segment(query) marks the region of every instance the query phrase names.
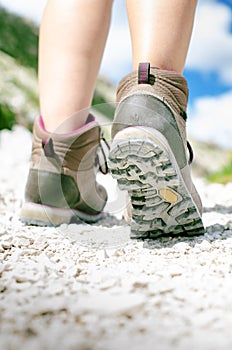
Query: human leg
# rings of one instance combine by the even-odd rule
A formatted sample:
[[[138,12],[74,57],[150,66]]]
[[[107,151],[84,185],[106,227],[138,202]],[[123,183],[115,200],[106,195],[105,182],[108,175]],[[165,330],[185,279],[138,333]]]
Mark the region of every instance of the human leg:
[[[127,8],[131,34],[133,57],[133,66],[136,70],[140,62],[150,62],[151,66],[159,67],[161,69],[172,70],[182,74],[184,66],[191,36],[197,0],[127,0]]]
[[[74,130],[83,125],[86,121],[94,90],[95,84],[108,32],[111,14],[112,0],[49,0],[45,10],[40,30],[39,55],[39,87],[41,114],[43,118],[46,129],[53,132],[59,126],[67,119],[67,122],[63,124],[62,132],[66,132]],[[75,113],[77,113],[77,118],[68,118]],[[79,112],[84,109],[85,111]]]
[[[129,17],[131,30],[133,51],[133,61],[136,65],[140,59],[149,60],[157,67],[152,67],[147,63],[140,64],[138,72],[134,71],[121,80],[117,92],[118,105],[115,116],[112,132],[113,142],[111,148],[109,166],[113,175],[118,181],[121,188],[128,191],[131,198],[131,212],[128,216],[132,227],[132,237],[156,237],[162,234],[179,234],[184,233],[190,235],[203,232],[201,217],[202,206],[200,198],[192,182],[190,172],[189,163],[192,159],[192,152],[191,147],[187,141],[185,124],[187,117],[186,113],[188,94],[187,82],[181,74],[186,55],[190,37],[194,14],[193,0],[187,3],[192,3],[192,13],[187,24],[183,21],[184,15],[187,10],[185,1],[178,0],[166,1],[151,0],[137,1],[128,0]],[[173,11],[166,11],[171,16],[169,20],[172,25],[168,24],[164,11],[168,2]],[[181,27],[183,28],[183,43],[178,43],[178,37],[174,30],[178,32]],[[159,17],[167,24],[157,23]],[[151,12],[157,8],[158,13]],[[129,8],[133,9],[131,14]],[[170,37],[174,40],[174,45]],[[181,3],[183,7],[181,12]]]
[[[96,166],[98,162],[97,153],[101,136],[101,129],[89,111],[95,83],[108,30],[112,0],[49,0],[45,11],[40,33],[40,42],[39,77],[41,116],[37,118],[34,125],[31,163],[25,191],[25,199],[20,216],[22,221],[30,224],[58,226],[63,223],[77,222],[81,219],[90,222],[98,221],[107,199],[107,194],[104,188],[96,182]]]

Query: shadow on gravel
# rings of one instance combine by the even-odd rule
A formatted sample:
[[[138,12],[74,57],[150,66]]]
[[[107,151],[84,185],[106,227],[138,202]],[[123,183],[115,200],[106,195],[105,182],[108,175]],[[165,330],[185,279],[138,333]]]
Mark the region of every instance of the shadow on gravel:
[[[130,237],[130,229],[123,219],[119,219],[111,214],[106,213],[98,222],[90,224],[83,222],[78,222],[72,223],[68,225],[64,224],[58,227],[57,226],[57,231],[65,237],[70,239],[73,243],[77,243],[84,247],[94,249],[94,250],[103,249],[119,248],[129,244],[131,242]]]
[[[105,213],[104,217],[96,223],[92,224],[88,224],[83,222],[72,224],[61,228],[62,233],[82,245],[89,246],[90,248],[99,249],[105,248],[109,249],[141,242],[143,243],[143,248],[152,250],[166,248],[172,248],[179,243],[186,243],[191,249],[205,241],[210,244],[217,240],[225,240],[232,237],[232,219],[227,221],[224,225],[216,222],[211,225],[205,227],[205,234],[188,236],[185,234],[177,236],[168,235],[155,238],[130,238],[130,227],[125,223],[124,219],[118,219],[113,215]],[[217,205],[212,208],[205,208],[205,212],[214,212],[226,214],[230,214],[232,212],[232,208]]]
[[[105,228],[110,228],[113,226],[127,226],[124,219],[119,219],[113,215],[112,215],[108,213],[104,213],[103,217],[99,220],[98,221],[93,223],[89,223],[77,217],[75,217],[73,221],[70,222],[70,224],[75,225],[80,225],[93,226],[91,227],[97,226],[101,226]],[[53,225],[51,224],[50,226],[52,227]],[[61,226],[56,226],[59,227]]]
[[[131,239],[129,235],[130,231],[130,227],[125,223],[124,219],[118,219],[112,215],[106,213],[105,217],[93,225],[83,224],[90,229],[80,235],[89,235],[89,237],[85,239],[79,237],[75,239],[80,243],[88,246],[92,248],[113,248],[135,243],[143,242],[143,248],[151,250],[166,248],[172,248],[179,243],[186,243],[190,248],[194,248],[195,246],[200,244],[204,241],[211,243],[217,240],[225,240],[232,237],[232,221],[227,222],[227,224],[223,225],[216,223],[206,227],[205,234],[203,235],[197,235],[189,236],[185,235],[173,236],[163,236],[155,238],[137,239],[135,238]],[[71,232],[75,231],[75,227],[74,230],[72,228]],[[101,236],[102,233],[105,236]],[[84,228],[82,224],[82,229]]]
[[[122,226],[128,226],[125,224],[125,220],[123,218],[121,219],[116,218],[115,216],[107,213],[106,214],[105,212],[104,217],[94,224],[96,226],[111,227],[115,225]]]
[[[215,206],[211,207],[205,207],[204,209],[204,213],[215,212],[223,214],[231,214],[232,212],[232,206],[227,206],[216,204]]]
[[[168,236],[160,237],[156,239],[145,239],[143,247],[147,249],[173,248],[176,244],[181,243],[187,243],[192,249],[196,245],[200,244],[204,241],[211,243],[217,240],[225,240],[232,237],[232,221],[229,221],[226,225],[222,225],[217,223],[206,227],[205,234],[203,235],[190,236],[182,235],[174,237],[172,236]]]

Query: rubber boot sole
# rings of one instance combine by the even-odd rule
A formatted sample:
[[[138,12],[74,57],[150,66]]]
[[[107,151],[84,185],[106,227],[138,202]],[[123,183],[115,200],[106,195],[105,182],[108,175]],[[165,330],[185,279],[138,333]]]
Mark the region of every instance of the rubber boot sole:
[[[89,223],[93,223],[98,221],[103,218],[103,213],[93,215],[82,212],[77,210],[66,208],[57,208],[35,203],[27,202],[23,204],[20,214],[20,220],[24,223],[29,225],[44,226],[58,226],[62,224],[80,223],[82,221]]]
[[[204,234],[204,228],[200,214],[196,205],[186,186],[183,178],[173,153],[169,146],[167,141],[161,133],[151,128],[139,127],[129,127],[117,133],[112,144],[109,158],[108,165],[112,175],[117,181],[120,189],[128,191],[130,197],[132,208],[131,233],[131,238],[155,238],[164,235],[185,235],[190,236],[195,235]]]

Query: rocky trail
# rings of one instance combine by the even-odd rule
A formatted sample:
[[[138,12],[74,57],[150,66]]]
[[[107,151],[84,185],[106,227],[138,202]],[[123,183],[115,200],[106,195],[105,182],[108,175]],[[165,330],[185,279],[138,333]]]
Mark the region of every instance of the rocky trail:
[[[0,138],[0,157],[1,161],[0,180],[0,350],[125,350],[130,348],[148,350],[167,350],[171,349],[186,350],[231,350],[232,343],[232,185],[207,184],[203,179],[196,179],[196,184],[202,197],[205,209],[203,216],[206,231],[204,235],[196,237],[165,237],[154,240],[129,240],[129,227],[120,219],[125,199],[123,194],[119,194],[111,177],[100,178],[107,186],[110,198],[108,209],[112,213],[96,225],[64,225],[59,228],[28,227],[19,221],[18,214],[22,200],[30,153],[30,134],[21,127],[16,127],[14,132],[2,132]]]

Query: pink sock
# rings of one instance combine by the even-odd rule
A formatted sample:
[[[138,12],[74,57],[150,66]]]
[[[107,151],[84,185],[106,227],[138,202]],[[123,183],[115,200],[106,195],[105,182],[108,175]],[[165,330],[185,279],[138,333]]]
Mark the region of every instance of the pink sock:
[[[94,117],[90,112],[87,118],[86,123],[81,127],[69,132],[65,133],[61,133],[60,135],[64,135],[68,136],[76,133],[79,132],[87,127],[88,124],[88,127],[90,123],[94,123],[95,122],[95,118]],[[44,132],[51,134],[55,134],[55,132],[53,133],[46,130],[42,116],[40,115],[38,120],[41,128]]]

